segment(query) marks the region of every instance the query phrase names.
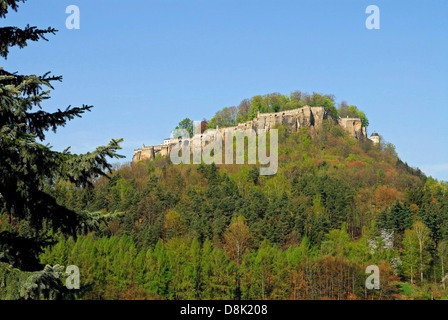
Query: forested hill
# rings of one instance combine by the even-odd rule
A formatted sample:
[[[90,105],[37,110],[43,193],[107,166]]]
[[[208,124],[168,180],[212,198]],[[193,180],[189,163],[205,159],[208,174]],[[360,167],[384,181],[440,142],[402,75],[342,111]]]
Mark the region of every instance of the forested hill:
[[[97,220],[97,230],[80,236],[77,240],[60,238],[59,243],[41,255],[41,263],[77,264],[94,285],[84,298],[120,298],[213,299],[217,298],[274,299],[340,299],[429,297],[434,290],[439,297],[443,294],[439,284],[444,273],[441,263],[447,254],[445,240],[448,236],[447,195],[445,185],[426,177],[400,160],[391,144],[375,145],[369,141],[360,142],[348,137],[342,129],[328,122],[317,138],[311,138],[305,128],[290,134],[286,128],[279,127],[279,170],[275,176],[260,176],[255,165],[172,165],[168,158],[159,157],[154,160],[126,165],[113,172],[111,179],[101,178],[92,190],[76,188],[65,182],[57,182],[52,193],[61,204],[87,215],[95,211],[98,217],[107,214],[110,218]],[[371,264],[380,265],[382,290],[365,292],[365,267]],[[380,237],[381,231],[394,232],[393,248],[385,246]],[[429,231],[420,252],[417,227]]]
[[[338,117],[360,118],[364,128],[369,124],[366,115],[356,107],[343,102],[336,109],[333,95],[308,94],[297,91],[287,96],[275,93],[244,100],[236,107],[228,107],[218,111],[210,121],[202,120],[201,129],[232,126],[253,119],[260,113],[275,112],[309,106],[320,106],[333,116],[313,133],[304,125],[296,133],[279,126],[279,168],[274,176],[260,176],[256,165],[173,165],[168,157],[156,156],[154,160],[113,167],[108,159],[120,159],[121,139],[111,139],[109,143],[84,154],[73,154],[67,149],[59,153],[43,143],[49,130],[54,131],[93,109],[89,104],[50,112],[44,111],[44,102],[49,99],[54,83],[62,80],[62,76],[19,74],[13,70],[22,69],[16,65],[11,71],[0,69],[0,276],[0,299],[338,299],[448,299],[445,270],[448,257],[448,185],[428,178],[399,159],[391,143],[374,144],[366,139],[355,140],[331,121]],[[0,28],[0,57],[6,58],[35,41],[46,40],[58,30],[51,28],[7,26]],[[368,290],[366,286],[366,266],[378,266],[380,273],[380,289]],[[0,19],[17,10],[26,0],[0,0]],[[69,282],[68,269],[80,276],[81,287]],[[192,135],[192,121],[187,118],[178,123]]]

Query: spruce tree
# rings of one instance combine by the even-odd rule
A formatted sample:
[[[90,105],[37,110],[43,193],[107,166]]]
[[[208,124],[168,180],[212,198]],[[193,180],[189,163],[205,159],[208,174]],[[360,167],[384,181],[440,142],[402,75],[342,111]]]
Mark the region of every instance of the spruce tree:
[[[42,109],[42,103],[49,98],[53,83],[62,80],[62,76],[54,76],[49,73],[40,76],[34,75],[23,75],[0,68],[0,213],[12,223],[21,225],[22,232],[12,229],[0,233],[0,252],[8,252],[6,256],[11,258],[7,262],[22,269],[32,270],[39,268],[36,257],[42,246],[49,243],[48,230],[76,236],[77,228],[82,218],[75,212],[57,203],[56,199],[45,191],[58,180],[66,180],[81,188],[90,187],[94,179],[104,175],[111,170],[111,166],[106,159],[123,157],[116,153],[122,140],[111,140],[107,146],[98,147],[95,151],[84,154],[71,154],[68,148],[62,152],[54,151],[49,145],[42,144],[49,129],[56,132],[59,127],[65,126],[67,122],[91,110],[92,106],[69,107],[55,112],[47,112]],[[52,35],[58,31],[53,28],[41,29],[27,25],[22,29],[18,27],[0,27],[0,55],[7,60],[10,47],[25,48],[31,41],[47,40],[47,36]],[[17,11],[19,5],[27,0],[0,0],[0,18],[3,19],[12,10]]]

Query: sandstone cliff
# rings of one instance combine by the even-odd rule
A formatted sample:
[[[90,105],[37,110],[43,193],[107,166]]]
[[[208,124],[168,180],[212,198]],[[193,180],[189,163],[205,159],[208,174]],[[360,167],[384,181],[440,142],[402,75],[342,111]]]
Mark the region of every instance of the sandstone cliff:
[[[236,125],[238,126],[227,128],[217,128],[222,135],[225,135],[225,131],[232,131],[253,129],[256,133],[263,129],[268,131],[274,128],[278,125],[284,125],[290,128],[291,131],[297,131],[302,127],[309,127],[312,135],[317,135],[321,129],[325,120],[330,119],[336,124],[340,125],[350,136],[358,140],[367,138],[366,129],[362,125],[361,119],[355,118],[341,118],[335,119],[332,115],[328,114],[324,107],[315,107],[306,106],[296,109],[273,113],[258,113],[257,117],[250,121]],[[133,161],[152,159],[157,155],[167,156],[173,144],[177,143],[174,139],[172,145],[164,145],[145,147],[134,151]]]

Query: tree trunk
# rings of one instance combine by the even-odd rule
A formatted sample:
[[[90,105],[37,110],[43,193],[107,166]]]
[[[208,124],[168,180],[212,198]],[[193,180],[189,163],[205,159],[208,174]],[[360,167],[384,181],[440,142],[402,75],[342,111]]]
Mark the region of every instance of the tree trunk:
[[[445,290],[445,284],[444,280],[445,276],[444,269],[444,263],[443,259],[444,260],[442,256],[441,260],[442,274],[443,289],[444,288]]]
[[[422,254],[422,248],[420,245],[420,267],[421,281],[423,284],[423,269]]]

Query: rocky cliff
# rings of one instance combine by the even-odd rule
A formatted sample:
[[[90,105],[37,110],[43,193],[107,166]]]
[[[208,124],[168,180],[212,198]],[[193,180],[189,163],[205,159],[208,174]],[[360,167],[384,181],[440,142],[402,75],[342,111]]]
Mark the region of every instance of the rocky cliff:
[[[312,135],[317,135],[321,129],[325,120],[330,119],[336,124],[340,125],[350,136],[358,140],[367,138],[366,129],[362,125],[361,119],[357,118],[340,118],[336,119],[326,111],[324,107],[315,107],[306,106],[296,109],[273,113],[258,113],[257,117],[250,121],[241,123],[234,127],[221,128],[217,128],[222,135],[225,135],[225,131],[233,131],[253,129],[256,133],[263,129],[268,131],[274,128],[278,125],[284,125],[290,128],[291,131],[297,131],[302,127],[306,127],[310,129]],[[177,140],[173,140],[173,144],[169,145],[164,145],[145,147],[134,151],[133,161],[149,159],[154,159],[157,154],[164,156],[168,155],[172,145],[176,144]]]

